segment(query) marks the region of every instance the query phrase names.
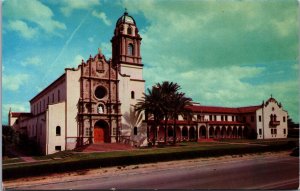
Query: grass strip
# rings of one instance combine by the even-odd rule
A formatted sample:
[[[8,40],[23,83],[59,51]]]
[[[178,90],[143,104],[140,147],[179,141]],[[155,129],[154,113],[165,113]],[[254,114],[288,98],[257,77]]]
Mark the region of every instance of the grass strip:
[[[232,155],[267,152],[286,150],[292,148],[291,144],[284,143],[280,144],[266,146],[252,145],[218,145],[214,147],[183,147],[179,149],[178,148],[158,149],[144,149],[133,151],[125,151],[101,153],[83,154],[74,157],[63,159],[30,164],[25,164],[6,166],[3,169],[3,179],[5,180],[31,176],[36,176],[62,172],[67,172],[86,169],[100,168],[104,167],[119,166],[149,163],[189,159],[204,157],[213,157],[227,155]]]

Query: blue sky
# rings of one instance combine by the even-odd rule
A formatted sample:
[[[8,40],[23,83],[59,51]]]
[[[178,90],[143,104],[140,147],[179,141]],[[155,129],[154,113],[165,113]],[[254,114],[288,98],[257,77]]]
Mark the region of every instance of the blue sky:
[[[251,105],[256,105],[269,98],[271,94],[281,103],[294,121],[299,122],[299,40],[298,36],[299,30],[298,4],[297,0],[276,0],[272,1],[244,0],[237,1],[229,0],[211,0],[207,1],[193,0],[184,1],[150,0],[143,1],[137,0],[116,1],[102,0],[6,0],[2,2],[2,102],[2,123],[7,124],[7,113],[10,107],[15,111],[29,111],[29,100],[64,72],[64,67],[76,67],[82,59],[87,59],[90,55],[94,56],[100,47],[107,58],[111,57],[111,39],[117,19],[123,14],[125,6],[135,19],[143,40],[141,50],[144,67],[144,77],[148,88],[154,84],[165,80],[177,82],[181,85],[183,91],[195,101],[205,105],[227,106],[231,107]]]

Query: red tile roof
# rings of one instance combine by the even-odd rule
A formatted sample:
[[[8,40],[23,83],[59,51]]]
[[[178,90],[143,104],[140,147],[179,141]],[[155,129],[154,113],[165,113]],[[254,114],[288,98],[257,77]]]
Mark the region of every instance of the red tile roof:
[[[234,108],[226,107],[208,106],[199,106],[193,105],[195,106],[188,106],[187,108],[192,110],[193,112],[202,113],[221,113],[234,114],[249,113],[254,112],[258,109],[261,108],[261,105],[254,106],[242,107]]]
[[[179,120],[176,120],[176,124],[179,125],[195,125],[196,123],[197,122],[193,121]],[[168,120],[167,123],[169,125],[173,125],[174,123],[174,121],[172,120]],[[148,120],[148,123],[153,124],[154,120]],[[161,125],[165,124],[165,122],[166,121],[162,120],[160,122]]]
[[[23,112],[11,112],[12,117],[17,117],[24,116],[28,116],[28,117],[33,115],[31,113]]]
[[[244,123],[236,121],[209,121],[208,124],[213,125],[246,125],[246,123]]]

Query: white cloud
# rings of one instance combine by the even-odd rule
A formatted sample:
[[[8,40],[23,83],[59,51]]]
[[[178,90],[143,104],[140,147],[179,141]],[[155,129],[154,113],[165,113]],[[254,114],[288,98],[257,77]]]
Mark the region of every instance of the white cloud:
[[[29,80],[29,75],[27,74],[18,74],[14,75],[3,75],[2,81],[2,85],[3,89],[12,90],[10,91],[15,91],[19,89],[20,87],[21,86]]]
[[[290,67],[295,70],[299,70],[299,63],[295,63],[297,64],[294,64]]]
[[[26,66],[31,65],[37,66],[41,64],[41,60],[40,57],[36,56],[32,57],[29,57],[27,58],[23,61],[21,63],[22,66]]]
[[[34,32],[33,33],[33,28],[28,27],[28,23],[34,24],[40,29],[41,29],[47,33],[52,34],[58,35],[57,30],[63,30],[67,28],[64,23],[58,21],[53,19],[54,14],[51,9],[39,1],[35,0],[21,0],[23,1],[15,0],[10,0],[3,3],[3,15],[9,20],[11,24],[18,24],[17,26],[25,31],[27,28],[27,37],[32,37]]]
[[[60,9],[62,13],[66,16],[70,16],[73,10],[88,10],[98,5],[100,5],[100,1],[98,0],[64,0],[60,0],[59,3],[63,6]]]
[[[15,20],[13,21],[9,21],[8,25],[8,29],[9,29],[13,31],[19,32],[21,36],[27,39],[31,39],[31,38],[35,37],[35,36],[37,33],[38,32],[37,29],[30,27],[24,22],[20,20]]]
[[[30,112],[29,108],[29,104],[28,102],[26,103],[16,103],[2,104],[2,121],[3,119],[2,123],[5,124],[5,123],[8,124],[8,116],[9,110],[11,107],[11,111],[14,112]]]
[[[4,104],[2,105],[3,107],[3,112],[7,114],[8,114],[9,109],[11,108],[11,111],[14,112],[28,112],[29,110],[29,103],[12,103],[8,104]]]
[[[94,37],[89,37],[88,40],[90,42],[94,42]]]
[[[102,21],[107,25],[109,25],[107,26],[111,25],[111,21],[109,20],[104,12],[99,12],[93,11],[92,14],[94,16]]]
[[[111,58],[112,54],[112,50],[111,43],[101,43],[100,48],[102,52],[103,55],[105,55],[106,59]]]
[[[84,60],[84,57],[83,56],[78,54],[78,55],[75,56],[72,62],[66,65],[66,67],[70,68],[73,67],[77,68],[78,65],[81,64],[82,60]]]

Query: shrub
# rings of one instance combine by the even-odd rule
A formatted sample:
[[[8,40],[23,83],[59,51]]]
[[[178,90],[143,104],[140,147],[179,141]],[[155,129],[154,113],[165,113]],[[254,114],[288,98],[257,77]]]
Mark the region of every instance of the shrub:
[[[283,142],[276,145],[260,146],[252,146],[232,148],[233,147],[221,148],[212,148],[209,150],[196,150],[180,151],[156,153],[144,153],[135,155],[130,153],[126,155],[120,156],[101,158],[84,159],[75,161],[55,161],[19,166],[14,166],[3,168],[3,179],[13,179],[22,177],[43,175],[53,173],[66,172],[87,169],[116,166],[131,165],[148,163],[169,161],[176,160],[190,159],[202,157],[214,157],[226,155],[238,155],[250,153],[272,152],[276,151],[285,150],[293,148],[289,143]]]

